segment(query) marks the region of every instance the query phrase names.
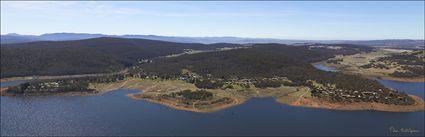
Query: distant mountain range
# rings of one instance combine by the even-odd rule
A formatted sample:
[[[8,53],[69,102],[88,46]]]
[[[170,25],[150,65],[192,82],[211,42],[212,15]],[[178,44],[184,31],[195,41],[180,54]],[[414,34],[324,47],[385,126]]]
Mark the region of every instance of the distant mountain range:
[[[320,43],[327,44],[352,44],[368,46],[390,47],[401,48],[424,48],[425,43],[424,40],[400,39],[374,40],[299,40],[283,39],[261,38],[252,38],[230,37],[182,37],[168,36],[146,35],[110,35],[100,34],[78,33],[51,33],[39,35],[22,35],[13,33],[11,34],[1,35],[1,44],[19,43],[39,41],[55,41],[78,40],[103,37],[127,38],[144,39],[165,41],[183,43],[201,43],[203,44],[220,43],[249,44],[250,43],[269,43],[292,44]]]

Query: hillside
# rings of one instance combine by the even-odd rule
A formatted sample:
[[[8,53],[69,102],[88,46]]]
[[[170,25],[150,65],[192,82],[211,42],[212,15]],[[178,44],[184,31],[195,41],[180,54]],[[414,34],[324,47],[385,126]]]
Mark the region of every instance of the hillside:
[[[41,41],[42,39],[36,36],[28,35],[9,34],[7,35],[1,35],[1,44],[6,44],[17,43],[30,42],[37,41]]]
[[[202,50],[207,50],[225,47],[230,47],[241,46],[234,44],[224,44],[226,43],[208,45],[204,44],[188,43],[178,43],[140,39],[134,39],[112,38],[103,37],[91,39],[70,41],[47,41],[11,44],[2,44],[1,49],[1,78],[19,76],[42,75],[64,75],[75,74],[98,73],[117,71],[133,64],[138,60],[179,53],[182,53],[185,49]]]
[[[354,54],[360,52],[366,52],[372,49],[357,48],[350,45],[336,45],[324,47],[320,46],[289,46],[278,44],[257,44],[249,47],[211,52],[204,52],[196,54],[184,54],[179,56],[156,58],[152,60],[144,61],[130,67],[126,73],[100,76],[62,79],[39,80],[30,82],[9,88],[6,92],[11,94],[28,95],[67,93],[77,90],[83,92],[94,93],[121,87],[134,88],[132,84],[126,85],[129,81],[150,81],[152,85],[137,85],[146,88],[156,88],[156,90],[148,90],[144,93],[132,96],[136,99],[149,99],[154,102],[167,104],[174,107],[184,105],[194,111],[198,109],[193,105],[200,101],[199,108],[212,108],[237,104],[251,97],[258,96],[286,96],[291,93],[301,94],[290,99],[294,99],[306,96],[310,101],[325,102],[348,104],[358,102],[377,103],[381,104],[411,106],[414,110],[423,109],[423,106],[416,106],[423,100],[415,100],[415,97],[395,90],[389,89],[373,80],[354,75],[349,75],[338,72],[328,72],[319,70],[313,67],[311,63],[327,59],[333,57],[337,54]],[[181,83],[177,85],[164,86],[171,83]],[[94,59],[106,59],[106,55]],[[88,66],[83,71],[96,67]],[[291,90],[283,93],[280,89]],[[101,84],[95,87],[89,86],[93,84]],[[113,62],[105,62],[112,64],[121,64]],[[110,60],[115,60],[121,58],[115,57]],[[362,105],[371,106],[369,104]]]
[[[350,47],[338,50],[322,49],[323,48],[317,49],[306,46],[297,46],[297,47],[278,44],[256,44],[251,48],[198,54],[185,55],[173,58],[165,58],[156,60],[152,63],[141,64],[140,68],[144,71],[149,74],[157,75],[161,77],[180,76],[183,68],[205,77],[208,75],[213,75],[211,77],[228,79],[235,78],[268,78],[277,76],[282,77],[287,77],[298,85],[306,84],[304,83],[308,80],[314,80],[321,81],[325,83],[339,83],[338,85],[353,89],[362,87],[371,83],[377,87],[382,88],[382,86],[371,80],[363,79],[358,77],[336,73],[323,72],[314,68],[311,63],[327,59],[333,57],[336,53],[341,54],[339,51],[348,50]],[[358,52],[365,49],[352,49],[347,52],[354,50]]]
[[[277,44],[258,44],[250,48],[238,49],[234,50],[185,55],[173,58],[164,58],[155,60],[151,63],[145,63],[129,71],[134,76],[144,78],[177,79],[183,79],[190,83],[194,83],[198,88],[213,89],[225,89],[229,87],[233,88],[235,84],[247,88],[254,86],[258,88],[279,87],[282,85],[289,86],[305,86],[311,89],[311,95],[321,99],[336,102],[374,102],[390,104],[405,105],[415,103],[407,94],[389,89],[378,83],[377,81],[353,75],[349,75],[338,72],[327,72],[319,70],[313,67],[311,63],[333,57],[335,53],[323,49],[319,50],[306,46],[288,46]]]

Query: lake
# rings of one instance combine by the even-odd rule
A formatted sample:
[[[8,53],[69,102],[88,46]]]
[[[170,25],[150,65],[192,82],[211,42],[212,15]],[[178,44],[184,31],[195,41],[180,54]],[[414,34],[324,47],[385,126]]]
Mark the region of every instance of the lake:
[[[106,135],[113,136],[124,136],[137,135],[141,136],[164,135],[283,135],[288,135],[415,135],[424,136],[424,112],[395,113],[372,111],[344,111],[296,107],[280,104],[272,98],[254,98],[241,105],[212,113],[197,113],[172,109],[165,106],[144,101],[129,99],[126,94],[141,91],[129,89],[121,89],[97,96],[41,96],[1,97],[1,136],[26,136],[30,135],[49,136],[61,135],[74,136],[102,136]],[[380,80],[385,86],[403,91],[423,97],[423,92],[424,83],[409,83]],[[420,131],[413,133],[390,133],[391,126],[397,129],[408,128]],[[2,83],[6,85],[11,83]]]
[[[27,81],[25,80],[18,80],[16,81],[4,82],[0,82],[0,87],[4,87],[13,86],[20,85],[18,84],[24,83]]]
[[[318,69],[323,71],[336,72],[337,70],[337,69],[333,67],[329,67],[319,63],[316,63],[311,65],[315,66],[314,67]]]

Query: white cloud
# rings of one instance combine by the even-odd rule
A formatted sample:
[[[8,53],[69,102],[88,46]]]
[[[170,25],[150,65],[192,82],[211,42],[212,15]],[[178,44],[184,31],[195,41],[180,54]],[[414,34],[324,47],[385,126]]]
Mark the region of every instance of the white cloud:
[[[71,2],[67,1],[63,2],[51,1],[2,1],[2,8],[15,10],[22,11],[30,11],[34,12],[47,11],[55,11],[60,13],[65,12],[84,12],[84,14],[90,14],[105,17],[105,16],[122,15],[141,15],[154,16],[177,17],[197,17],[201,16],[224,17],[278,17],[291,15],[295,14],[291,11],[271,12],[245,11],[215,11],[213,12],[209,11],[205,12],[202,8],[188,5],[182,6],[185,3],[174,3],[180,6],[180,11],[168,11],[167,9],[155,8],[145,9],[134,7],[122,6],[124,7],[115,6],[113,2],[100,2],[96,1],[80,2]]]
[[[10,8],[20,10],[41,10],[51,8],[59,8],[73,5],[77,4],[77,2],[67,1],[63,2],[45,1],[1,1],[1,4],[2,8]]]

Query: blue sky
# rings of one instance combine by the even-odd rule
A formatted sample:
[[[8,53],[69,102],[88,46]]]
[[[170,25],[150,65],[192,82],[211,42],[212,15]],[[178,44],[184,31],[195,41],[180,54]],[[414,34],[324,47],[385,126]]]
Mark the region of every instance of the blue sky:
[[[229,36],[263,38],[298,39],[314,39],[318,40],[341,39],[363,40],[370,39],[424,39],[424,1],[396,2],[383,1],[377,2],[360,1],[356,2],[340,1],[316,2],[307,1],[301,2],[276,1],[262,2],[243,1],[234,2],[206,1],[196,2],[192,1],[182,2],[166,2],[138,1],[116,2],[101,1],[83,2],[72,1],[68,2],[36,1],[21,2],[17,1],[1,1],[1,33],[36,34],[63,32],[91,33],[114,34],[118,35],[127,34],[134,34],[176,36]]]

